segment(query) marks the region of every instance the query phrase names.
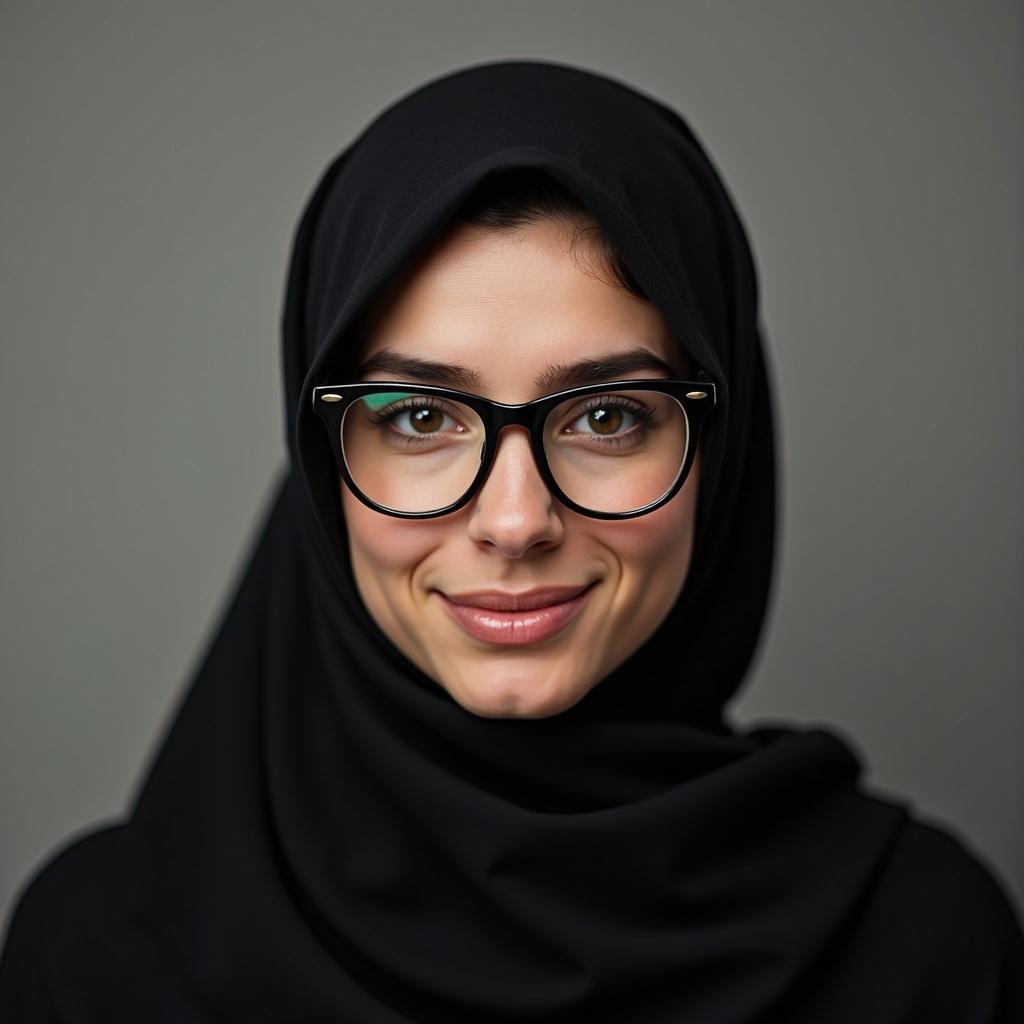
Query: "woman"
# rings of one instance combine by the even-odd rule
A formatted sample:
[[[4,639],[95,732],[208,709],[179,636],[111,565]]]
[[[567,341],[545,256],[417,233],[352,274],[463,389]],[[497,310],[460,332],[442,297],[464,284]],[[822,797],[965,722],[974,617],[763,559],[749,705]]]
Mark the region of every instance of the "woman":
[[[504,62],[475,66],[434,80],[387,109],[322,175],[296,231],[283,320],[286,420],[291,465],[233,602],[126,821],[73,840],[34,877],[16,907],[0,972],[0,1010],[5,1021],[187,1021],[1010,1022],[1024,1017],[1024,939],[1014,910],[992,877],[946,832],[913,819],[904,804],[862,791],[858,759],[824,729],[730,729],[722,711],[745,675],[765,614],[775,532],[772,418],[751,252],[723,185],[685,122],[661,104],[607,78],[549,62]]]

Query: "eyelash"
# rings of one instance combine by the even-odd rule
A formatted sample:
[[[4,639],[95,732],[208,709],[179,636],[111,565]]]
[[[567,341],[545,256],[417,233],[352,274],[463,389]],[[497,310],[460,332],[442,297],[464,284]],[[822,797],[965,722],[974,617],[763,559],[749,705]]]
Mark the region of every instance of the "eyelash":
[[[457,418],[455,410],[439,399],[406,398],[385,407],[369,417],[369,423],[375,428],[386,427],[403,412],[412,410],[425,409],[435,409],[443,412],[455,419]],[[408,445],[430,442],[432,435],[425,435],[418,437],[396,430],[393,435]]]
[[[631,399],[615,395],[596,395],[583,400],[583,405],[573,411],[572,422],[594,409],[612,406],[623,408],[638,419],[642,424],[650,421],[655,415],[654,411],[648,407]]]
[[[406,398],[391,404],[376,412],[370,417],[370,421],[373,425],[378,426],[391,421],[400,413],[404,411],[428,408],[437,409],[453,416],[455,415],[454,410],[441,400],[429,398]]]

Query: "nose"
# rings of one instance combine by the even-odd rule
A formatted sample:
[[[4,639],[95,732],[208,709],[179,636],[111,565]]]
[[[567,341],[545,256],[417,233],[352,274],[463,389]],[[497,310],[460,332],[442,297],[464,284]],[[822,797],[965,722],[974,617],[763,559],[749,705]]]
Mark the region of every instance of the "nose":
[[[564,525],[555,500],[541,476],[533,457],[529,435],[524,427],[508,426],[502,432],[490,471],[483,485],[472,501],[469,534],[474,541],[491,545],[506,557],[517,559],[534,549],[551,546],[560,542],[564,533]]]

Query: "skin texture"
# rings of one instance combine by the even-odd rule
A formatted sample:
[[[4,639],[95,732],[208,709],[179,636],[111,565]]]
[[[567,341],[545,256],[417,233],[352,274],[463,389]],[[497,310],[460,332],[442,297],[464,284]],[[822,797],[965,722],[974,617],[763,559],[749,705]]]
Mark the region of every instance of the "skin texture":
[[[468,711],[483,717],[547,717],[571,707],[654,634],[681,592],[690,564],[700,468],[699,452],[683,488],[662,508],[631,520],[603,521],[572,512],[551,495],[535,466],[524,427],[504,430],[491,473],[473,501],[454,513],[432,520],[404,520],[378,513],[358,500],[341,481],[341,498],[356,585],[370,614],[396,646]],[[668,362],[686,380],[690,366],[661,311],[569,255],[572,225],[545,219],[509,232],[461,224],[441,235],[379,295],[361,320],[360,362],[386,349],[472,369],[483,378],[475,393],[509,404],[541,397],[533,379],[547,367],[642,346]],[[578,618],[552,638],[519,646],[501,646],[471,637],[450,618],[436,590],[455,595],[478,589],[524,590],[547,585],[578,585],[599,580]],[[363,380],[395,380],[393,372],[361,374]],[[644,369],[626,377],[664,377],[664,373]]]

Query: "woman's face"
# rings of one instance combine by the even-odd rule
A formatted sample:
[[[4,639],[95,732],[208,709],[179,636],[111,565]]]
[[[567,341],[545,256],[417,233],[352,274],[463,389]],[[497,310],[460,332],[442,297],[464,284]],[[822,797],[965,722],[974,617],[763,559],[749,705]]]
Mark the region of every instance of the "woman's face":
[[[368,610],[393,643],[469,712],[486,717],[547,717],[571,707],[638,648],[661,624],[683,588],[691,555],[699,474],[699,453],[684,486],[666,505],[644,516],[619,521],[594,519],[569,510],[551,495],[534,463],[525,427],[504,430],[490,474],[476,497],[458,511],[436,519],[404,520],[376,512],[357,499],[342,481],[341,497],[356,585]],[[396,380],[452,386],[449,381],[387,369],[381,359],[408,355],[476,375],[477,384],[458,388],[506,403],[521,403],[573,385],[539,389],[535,380],[554,367],[640,348],[673,367],[673,375],[686,378],[686,357],[657,307],[579,268],[568,251],[571,228],[546,220],[505,234],[474,225],[459,225],[443,235],[379,297],[363,319],[360,367],[376,356],[379,369],[359,373],[359,380]],[[506,595],[552,587],[577,589],[590,586],[581,598],[544,609],[514,613],[455,606],[451,600],[482,590]],[[607,379],[667,377],[668,373],[640,365]]]

